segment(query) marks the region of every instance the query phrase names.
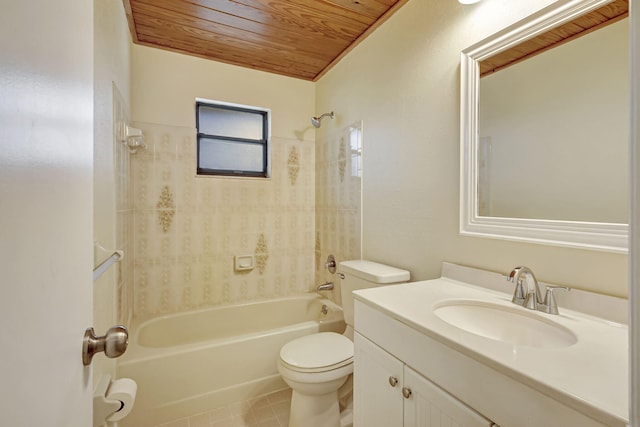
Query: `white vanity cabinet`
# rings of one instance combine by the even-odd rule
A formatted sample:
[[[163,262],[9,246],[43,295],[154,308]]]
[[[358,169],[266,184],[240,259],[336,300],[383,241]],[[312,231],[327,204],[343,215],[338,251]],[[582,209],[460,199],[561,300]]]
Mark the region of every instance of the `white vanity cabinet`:
[[[615,404],[622,408],[625,404],[609,396],[623,396],[626,385],[618,365],[626,361],[620,354],[607,353],[596,346],[598,357],[586,351],[576,353],[573,349],[581,344],[568,347],[569,351],[519,348],[474,336],[464,331],[446,327],[445,322],[434,318],[428,293],[457,297],[454,291],[471,298],[478,291],[449,282],[437,280],[363,290],[355,292],[354,427],[433,427],[452,426],[469,427],[498,425],[504,427],[624,427],[627,422],[615,413],[601,409]],[[532,357],[545,357],[547,353],[560,363],[569,374],[566,380],[556,388],[521,373],[533,372],[537,377],[552,369],[548,363],[540,363]],[[581,357],[595,362],[606,357],[619,359],[618,364],[610,364],[586,372],[570,363]],[[564,391],[571,381],[581,382],[577,392],[589,391],[602,402],[607,399],[606,405],[597,406]],[[624,330],[602,326],[611,335],[620,335],[617,340],[621,342]],[[498,352],[506,362],[497,362],[488,356]],[[590,327],[590,332],[605,336],[598,329],[601,322]],[[478,343],[483,352],[469,350],[469,344]],[[408,399],[403,397],[403,389],[412,391]],[[577,320],[572,316],[565,316],[568,324]],[[589,345],[587,334],[582,337],[585,346]],[[517,365],[510,364],[509,357],[518,361]],[[442,331],[441,335],[432,332],[430,328]],[[608,393],[597,392],[601,388],[606,388]],[[610,377],[616,380],[604,382]]]
[[[355,345],[354,385],[354,427],[488,427],[496,425],[444,391],[398,359],[356,332],[354,339]]]

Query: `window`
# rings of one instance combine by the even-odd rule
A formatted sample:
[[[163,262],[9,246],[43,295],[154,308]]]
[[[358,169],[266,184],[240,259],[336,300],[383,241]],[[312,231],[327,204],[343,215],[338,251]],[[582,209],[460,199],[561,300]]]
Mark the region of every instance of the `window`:
[[[197,154],[197,175],[213,175],[255,177],[269,177],[269,168],[270,110],[248,106],[196,99]]]

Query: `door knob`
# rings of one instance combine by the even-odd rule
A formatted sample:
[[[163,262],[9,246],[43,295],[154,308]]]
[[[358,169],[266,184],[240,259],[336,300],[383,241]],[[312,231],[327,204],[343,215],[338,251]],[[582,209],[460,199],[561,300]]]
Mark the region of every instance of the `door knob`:
[[[398,379],[396,377],[390,376],[388,380],[390,385],[393,387],[395,387],[398,383]]]
[[[122,326],[112,326],[104,336],[96,336],[93,328],[87,328],[84,335],[82,357],[84,367],[90,365],[93,357],[97,353],[103,351],[108,358],[115,358],[121,356],[126,350],[128,343],[128,331],[126,327]]]

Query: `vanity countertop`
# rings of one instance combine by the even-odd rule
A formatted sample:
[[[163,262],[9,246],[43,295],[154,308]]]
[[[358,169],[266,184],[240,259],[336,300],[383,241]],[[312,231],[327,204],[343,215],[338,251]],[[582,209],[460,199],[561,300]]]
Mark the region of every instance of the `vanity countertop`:
[[[512,304],[510,294],[484,288],[442,276],[438,279],[361,290],[354,293],[357,300],[467,356],[472,358],[568,406],[611,426],[626,426],[628,418],[628,326],[561,307],[559,316],[530,311]],[[530,347],[486,338],[455,327],[441,319],[434,313],[434,309],[444,302],[452,300],[481,300],[496,305],[503,305],[509,309],[526,310],[528,314],[548,319],[570,330],[578,338],[576,343],[565,347],[547,348]]]

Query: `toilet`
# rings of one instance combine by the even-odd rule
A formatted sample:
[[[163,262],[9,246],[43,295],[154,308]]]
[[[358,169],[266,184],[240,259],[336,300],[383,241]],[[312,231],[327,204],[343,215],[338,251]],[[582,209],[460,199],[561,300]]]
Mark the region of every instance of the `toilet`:
[[[342,386],[351,387],[351,382],[346,382],[353,371],[354,302],[352,292],[356,290],[386,285],[404,283],[409,280],[409,271],[365,260],[342,261],[339,265],[342,305],[346,328],[345,333],[323,332],[304,336],[291,341],[282,347],[278,363],[278,370],[284,380],[293,390],[292,395],[289,427],[346,427],[351,425],[350,414],[345,413],[341,418],[339,399],[339,388],[341,395],[346,393]]]

